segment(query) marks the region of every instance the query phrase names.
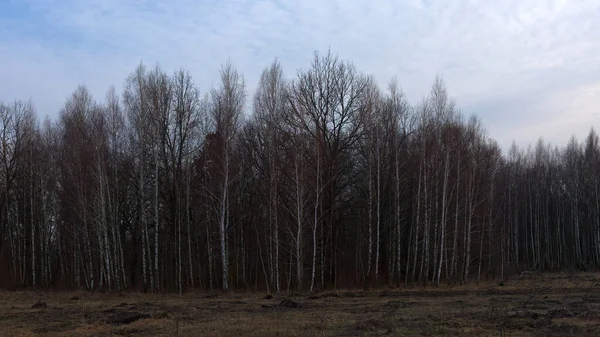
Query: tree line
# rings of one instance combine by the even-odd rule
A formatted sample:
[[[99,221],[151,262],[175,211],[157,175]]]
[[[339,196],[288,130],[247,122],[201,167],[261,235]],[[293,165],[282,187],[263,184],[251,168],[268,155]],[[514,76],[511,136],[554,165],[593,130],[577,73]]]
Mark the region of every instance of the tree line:
[[[315,54],[309,67],[288,78],[276,60],[262,72],[256,93],[249,99],[243,75],[229,62],[221,67],[219,85],[202,94],[188,72],[182,69],[169,74],[159,67],[138,66],[126,79],[121,93],[111,86],[103,100],[97,102],[81,84],[66,101],[57,120],[40,122],[30,100],[0,103],[0,285],[17,287],[72,288],[108,291],[136,290],[156,292],[181,292],[193,289],[216,290],[316,291],[329,288],[476,282],[529,270],[596,269],[600,263],[600,146],[594,129],[581,144],[573,136],[565,148],[553,147],[541,140],[524,150],[514,144],[505,156],[475,116],[466,118],[448,93],[441,77],[436,78],[429,95],[415,105],[409,103],[395,78],[382,90],[373,79],[333,53]]]

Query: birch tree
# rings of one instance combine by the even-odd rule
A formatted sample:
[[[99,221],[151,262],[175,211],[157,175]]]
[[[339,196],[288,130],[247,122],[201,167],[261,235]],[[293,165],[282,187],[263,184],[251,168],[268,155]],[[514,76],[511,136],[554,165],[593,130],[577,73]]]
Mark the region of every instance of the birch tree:
[[[243,77],[238,72],[230,61],[221,68],[221,83],[219,88],[213,90],[211,94],[212,105],[211,110],[215,134],[218,138],[220,152],[215,160],[218,161],[220,173],[220,191],[218,196],[219,204],[219,213],[218,218],[221,256],[222,262],[222,287],[223,291],[228,291],[229,287],[229,268],[227,238],[227,234],[230,225],[227,216],[229,212],[229,193],[232,176],[232,157],[235,138],[241,122],[245,96],[245,85]]]

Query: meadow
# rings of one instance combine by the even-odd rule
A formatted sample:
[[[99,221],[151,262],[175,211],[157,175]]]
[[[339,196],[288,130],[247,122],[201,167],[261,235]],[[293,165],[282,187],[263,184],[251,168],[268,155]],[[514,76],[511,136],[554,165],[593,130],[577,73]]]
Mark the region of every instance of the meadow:
[[[182,294],[144,294],[136,292],[118,293],[7,291],[0,292],[0,336],[515,336],[600,336],[600,273],[564,274],[540,274],[532,273],[504,283],[492,282],[465,285],[421,286],[372,290],[368,291],[342,290],[313,293],[266,294],[262,293],[217,293],[193,292]]]

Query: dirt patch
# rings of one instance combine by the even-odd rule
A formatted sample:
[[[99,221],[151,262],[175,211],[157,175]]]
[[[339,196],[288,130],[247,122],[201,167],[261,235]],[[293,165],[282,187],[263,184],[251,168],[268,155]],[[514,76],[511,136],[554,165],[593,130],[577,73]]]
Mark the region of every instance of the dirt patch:
[[[587,320],[596,320],[600,321],[600,312],[594,310],[590,310],[578,315],[579,318]]]
[[[497,287],[498,280],[478,285],[400,288],[389,288],[378,291],[335,290],[314,294],[288,294],[284,297],[275,296],[269,300],[264,295],[237,293],[191,293],[180,295],[127,293],[123,294],[77,293],[0,292],[0,336],[27,336],[36,335],[59,336],[247,336],[540,336],[600,336],[600,296],[588,277],[575,280],[540,277],[534,281],[507,281],[503,287]],[[47,303],[46,308],[32,308],[31,304],[39,302]]]
[[[573,312],[566,308],[557,308],[559,309],[554,309],[549,311],[548,314],[551,318],[570,318],[575,316],[575,314]]]
[[[279,307],[288,308],[303,308],[303,304],[289,299],[285,299],[280,302]]]
[[[328,292],[321,294],[315,294],[308,296],[308,299],[315,300],[322,299],[345,298],[361,298],[366,297],[367,293],[363,291],[342,291],[340,292]]]
[[[389,321],[373,319],[368,319],[366,320],[362,320],[356,323],[352,330],[360,332],[368,332],[388,334],[393,333],[395,329],[394,325]]]
[[[34,309],[45,309],[47,308],[47,304],[44,302],[38,301],[38,302],[32,305],[31,308]]]
[[[117,324],[129,324],[136,321],[141,319],[150,318],[150,315],[145,313],[133,312],[121,312],[112,315],[107,318],[106,322],[110,324],[116,325]]]

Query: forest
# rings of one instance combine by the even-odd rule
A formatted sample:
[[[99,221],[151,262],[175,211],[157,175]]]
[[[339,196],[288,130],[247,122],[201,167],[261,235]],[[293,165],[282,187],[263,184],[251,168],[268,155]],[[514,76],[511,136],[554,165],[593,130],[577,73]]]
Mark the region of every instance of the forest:
[[[281,292],[389,286],[459,284],[505,278],[527,271],[591,271],[600,266],[600,144],[593,128],[581,143],[574,136],[561,148],[540,140],[526,149],[514,145],[504,154],[476,116],[464,116],[440,77],[436,78],[427,97],[418,102],[408,102],[396,78],[382,89],[373,78],[331,52],[315,54],[310,65],[293,75],[285,75],[278,60],[264,70],[254,93],[248,93],[244,77],[230,61],[223,64],[217,86],[202,93],[187,70],[166,73],[160,66],[148,67],[142,63],[126,77],[120,91],[111,86],[104,98],[94,98],[83,84],[76,88],[55,119],[40,120],[32,101],[0,102],[0,288],[79,289],[98,291],[186,292],[191,290],[254,291]]]

